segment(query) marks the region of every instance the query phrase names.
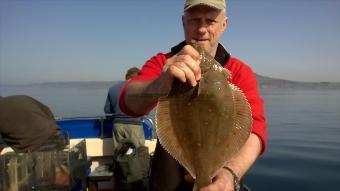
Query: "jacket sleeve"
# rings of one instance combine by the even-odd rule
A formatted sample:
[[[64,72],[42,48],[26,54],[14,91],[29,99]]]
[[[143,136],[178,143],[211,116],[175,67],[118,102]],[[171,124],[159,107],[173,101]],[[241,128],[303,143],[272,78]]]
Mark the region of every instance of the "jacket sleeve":
[[[141,70],[136,77],[133,78],[127,81],[127,82],[120,93],[119,98],[119,104],[121,111],[128,115],[135,117],[137,117],[141,116],[141,114],[137,114],[127,108],[126,104],[124,99],[126,90],[130,83],[137,81],[144,81],[153,80],[159,77],[162,71],[164,63],[165,63],[166,59],[170,57],[171,55],[170,53],[166,54],[160,53],[148,60],[143,66]],[[154,106],[150,106],[150,111],[152,110]]]

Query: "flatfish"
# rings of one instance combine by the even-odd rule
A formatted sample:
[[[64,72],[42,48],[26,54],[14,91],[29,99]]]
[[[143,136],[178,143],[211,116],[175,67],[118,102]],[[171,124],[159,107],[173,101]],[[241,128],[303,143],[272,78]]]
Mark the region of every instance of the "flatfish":
[[[201,66],[202,77],[197,86],[193,87],[186,83],[182,83],[178,80],[174,81],[172,88],[168,96],[159,99],[156,111],[156,130],[158,138],[161,144],[169,154],[173,157],[195,178],[194,191],[211,183],[218,170],[224,166],[241,148],[249,137],[252,124],[252,119],[250,106],[246,98],[240,89],[226,80],[231,76],[230,71],[224,68],[202,48],[194,44],[193,46],[200,53],[201,59],[200,68]]]

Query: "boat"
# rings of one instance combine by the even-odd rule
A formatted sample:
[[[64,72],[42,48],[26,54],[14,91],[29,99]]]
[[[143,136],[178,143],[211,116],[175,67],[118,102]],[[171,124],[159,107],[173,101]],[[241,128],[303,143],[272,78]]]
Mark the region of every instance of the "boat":
[[[80,117],[64,118],[57,118],[57,123],[61,129],[63,135],[69,140],[66,148],[61,151],[29,153],[22,154],[14,153],[12,149],[8,147],[1,151],[0,160],[0,176],[5,178],[0,179],[0,191],[4,190],[8,191],[27,190],[71,190],[75,191],[82,190],[122,190],[117,183],[115,175],[110,167],[113,165],[113,151],[112,128],[114,116],[109,115],[103,116]],[[149,155],[152,156],[155,149],[156,143],[155,127],[152,119],[144,117],[141,119],[143,127],[145,139],[145,145],[148,149]],[[64,178],[60,178],[57,174],[64,170]],[[62,164],[56,169],[56,163]],[[51,171],[52,166],[54,170]]]

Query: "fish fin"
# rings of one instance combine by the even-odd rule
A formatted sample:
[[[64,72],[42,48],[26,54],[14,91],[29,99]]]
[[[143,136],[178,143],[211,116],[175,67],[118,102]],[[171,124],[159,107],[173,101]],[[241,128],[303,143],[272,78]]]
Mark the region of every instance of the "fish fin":
[[[160,99],[158,102],[156,110],[156,132],[158,139],[165,150],[176,160],[195,178],[196,178],[194,168],[186,158],[182,148],[180,145],[173,129],[170,114],[170,100],[168,99]]]
[[[246,97],[242,91],[241,89],[240,89],[236,86],[232,84],[229,84],[232,90],[234,99],[236,115],[234,124],[236,128],[237,132],[242,134],[240,137],[240,141],[244,141],[245,142],[248,138],[250,134],[252,126],[252,117],[251,108],[249,103]]]
[[[223,69],[222,71],[223,73],[227,79],[232,78],[232,74],[231,73],[228,69],[224,68]]]

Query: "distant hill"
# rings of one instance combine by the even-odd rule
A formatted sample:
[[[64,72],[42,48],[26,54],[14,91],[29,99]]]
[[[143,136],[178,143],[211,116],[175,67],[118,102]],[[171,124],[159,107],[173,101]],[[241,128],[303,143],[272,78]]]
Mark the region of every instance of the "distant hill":
[[[340,82],[301,82],[282,79],[273,78],[264,76],[257,74],[256,75],[259,85],[260,88],[279,88],[302,89],[340,89]],[[102,88],[107,89],[112,86],[119,81],[87,81],[83,82],[79,81],[76,81],[72,82],[52,82],[40,83],[20,85],[18,86],[36,86],[49,88],[53,87],[74,88],[96,89],[100,89]]]
[[[49,82],[37,84],[33,84],[36,85],[47,87],[68,87],[87,88],[94,88],[98,89],[105,88],[109,89],[108,88],[121,81],[75,81],[71,82]]]
[[[108,89],[108,88],[121,81],[71,81],[69,82],[53,82],[33,83],[29,84],[9,85],[0,85],[3,86],[16,86],[20,87],[21,86],[27,87],[34,86],[32,87],[47,88],[69,88],[88,89]]]
[[[260,88],[282,88],[301,89],[340,89],[340,82],[301,82],[288,80],[273,78],[268,77],[257,74],[256,75],[259,85]]]

